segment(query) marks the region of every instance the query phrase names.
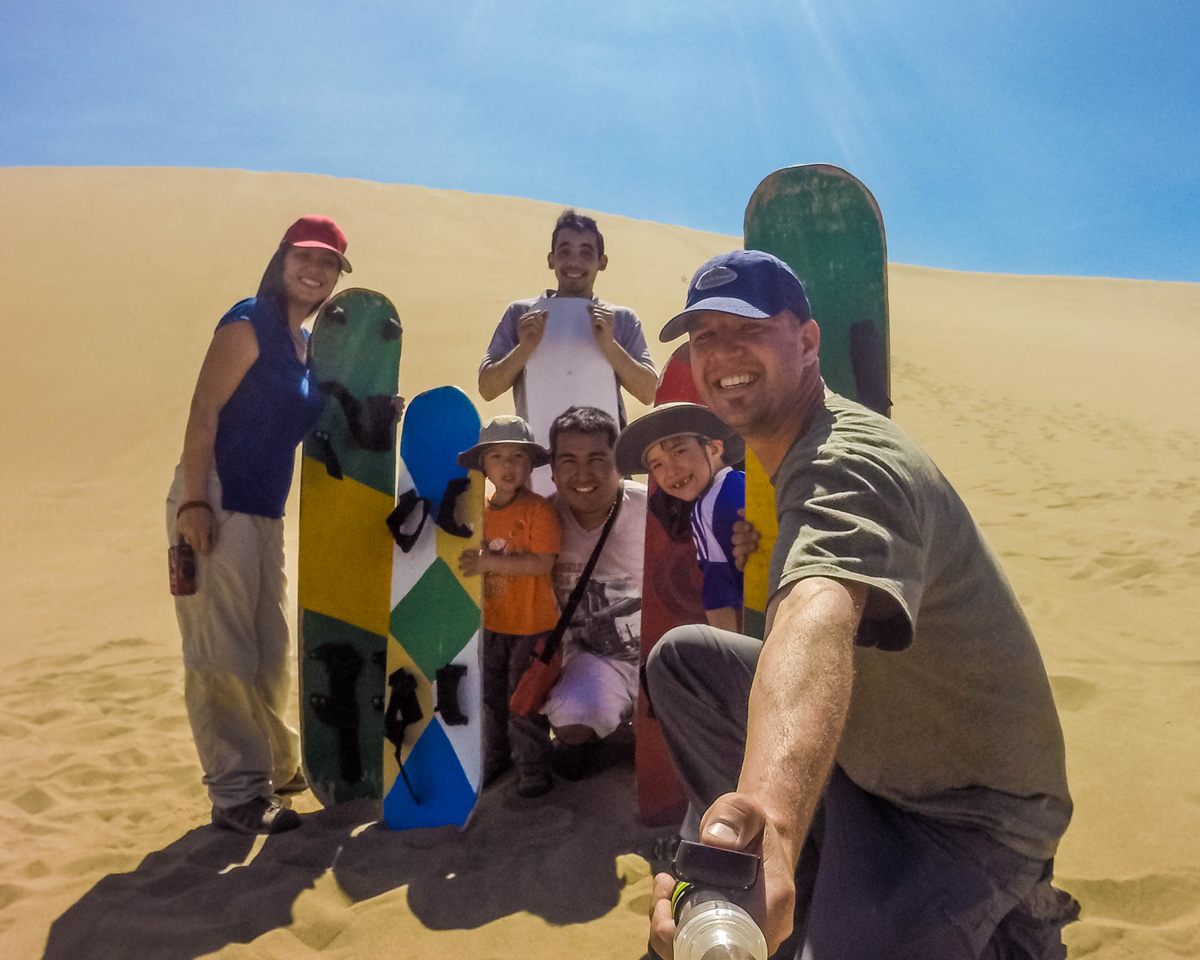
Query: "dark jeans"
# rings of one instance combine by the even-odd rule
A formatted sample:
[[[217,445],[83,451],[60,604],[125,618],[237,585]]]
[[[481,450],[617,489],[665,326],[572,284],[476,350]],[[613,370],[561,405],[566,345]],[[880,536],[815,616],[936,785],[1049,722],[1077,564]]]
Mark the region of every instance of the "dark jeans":
[[[509,701],[537,643],[544,634],[526,636],[497,633],[485,629],[483,637],[484,775],[486,782],[489,772],[505,768],[510,758],[519,770],[531,771],[539,769],[549,772],[552,756],[549,721],[543,716],[529,717],[510,715]]]
[[[859,788],[835,765],[797,865],[795,933],[775,956],[815,960],[964,960],[1016,958],[1059,960],[1065,956],[1060,928],[1075,917],[1079,905],[1050,885],[1051,864],[1022,856],[981,831],[913,814]],[[649,658],[647,677],[651,697],[675,765],[685,782],[690,803],[682,834],[695,840],[700,816],[719,795],[736,789],[743,754],[750,687],[762,644],[751,638],[699,625],[678,628],[665,635]]]

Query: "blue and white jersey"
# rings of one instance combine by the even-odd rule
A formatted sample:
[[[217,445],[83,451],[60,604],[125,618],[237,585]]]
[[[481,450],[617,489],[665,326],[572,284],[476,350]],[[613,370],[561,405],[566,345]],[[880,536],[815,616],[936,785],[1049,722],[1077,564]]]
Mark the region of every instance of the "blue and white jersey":
[[[703,601],[706,611],[729,607],[740,610],[743,604],[743,575],[734,565],[732,547],[732,531],[734,523],[739,520],[738,511],[745,507],[745,473],[726,466],[717,473],[708,491],[692,505],[691,524],[698,562],[703,575]]]

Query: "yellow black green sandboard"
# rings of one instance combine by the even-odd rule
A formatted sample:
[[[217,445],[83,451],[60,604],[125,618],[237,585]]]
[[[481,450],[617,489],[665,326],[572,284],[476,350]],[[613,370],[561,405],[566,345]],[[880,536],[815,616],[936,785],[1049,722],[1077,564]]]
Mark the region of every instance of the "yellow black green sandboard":
[[[786,262],[802,281],[821,334],[820,361],[822,375],[830,389],[886,415],[890,412],[889,340],[885,232],[879,207],[869,190],[846,170],[827,164],[809,164],[784,168],[769,175],[758,185],[747,206],[744,224],[744,248],[766,251]],[[746,634],[763,636],[771,554],[777,532],[774,492],[758,459],[748,449],[746,467],[747,517],[761,533],[759,549],[747,562],[744,584]]]
[[[304,769],[313,792],[324,805],[360,798],[382,798],[383,777],[383,713],[393,540],[385,523],[394,506],[396,421],[393,400],[397,392],[402,336],[397,312],[386,296],[356,287],[337,294],[319,312],[310,341],[312,369],[326,399],[321,418],[304,442],[301,481],[299,561],[298,575],[300,720]]]

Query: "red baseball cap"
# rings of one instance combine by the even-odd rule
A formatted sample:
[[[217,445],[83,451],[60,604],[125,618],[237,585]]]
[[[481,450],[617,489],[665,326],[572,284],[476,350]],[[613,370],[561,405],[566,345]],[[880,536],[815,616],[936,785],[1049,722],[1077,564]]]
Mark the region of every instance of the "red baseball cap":
[[[281,241],[281,246],[288,245],[304,247],[329,249],[337,254],[340,260],[342,270],[346,273],[352,272],[352,268],[345,256],[347,245],[346,236],[334,219],[320,215],[307,215],[299,219],[288,228]]]

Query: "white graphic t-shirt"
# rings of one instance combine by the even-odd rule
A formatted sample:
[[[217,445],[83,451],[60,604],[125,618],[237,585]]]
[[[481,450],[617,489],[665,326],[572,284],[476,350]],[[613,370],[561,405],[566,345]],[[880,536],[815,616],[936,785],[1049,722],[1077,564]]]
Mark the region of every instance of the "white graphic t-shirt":
[[[626,480],[620,513],[599,557],[587,588],[577,607],[566,635],[565,653],[569,657],[573,646],[598,655],[634,663],[638,661],[640,646],[641,605],[647,489],[644,484]],[[598,540],[602,527],[589,532],[582,529],[565,503],[552,496],[562,527],[562,548],[553,572],[555,590],[560,606],[565,605]]]

